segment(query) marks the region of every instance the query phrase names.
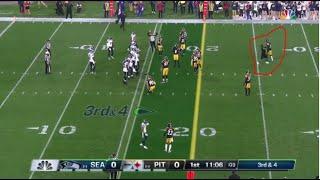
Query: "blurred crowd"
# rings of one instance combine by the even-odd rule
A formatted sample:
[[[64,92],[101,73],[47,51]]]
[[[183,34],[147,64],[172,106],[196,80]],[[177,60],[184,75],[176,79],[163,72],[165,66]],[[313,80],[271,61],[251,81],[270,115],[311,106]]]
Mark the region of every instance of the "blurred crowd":
[[[232,17],[235,19],[261,19],[268,20],[289,19],[300,19],[319,20],[319,1],[232,1],[231,3]]]
[[[208,11],[207,18],[214,18],[214,16],[218,14],[222,14],[225,18],[242,19],[262,19],[266,20],[291,19],[304,19],[319,20],[319,1],[208,1]],[[150,8],[152,14],[157,14],[159,18],[162,18],[166,11],[171,11],[175,14],[179,15],[192,14],[199,18],[203,18],[204,12],[204,5],[203,1],[116,1],[118,9],[120,4],[120,11],[118,10],[116,11],[118,12],[125,11],[125,3],[128,3],[129,11],[134,13],[137,16],[143,16],[145,9]],[[172,3],[169,10],[168,5],[169,3]]]
[[[206,18],[212,19],[219,15],[219,18],[245,19],[249,20],[254,19],[272,20],[285,19],[300,19],[319,20],[319,1],[208,1],[207,6],[207,13]],[[184,16],[195,17],[202,19],[205,14],[205,6],[204,1],[114,1],[113,5],[110,1],[103,1],[103,16],[106,18],[112,16],[111,11],[113,9],[116,16],[120,17],[124,16],[128,13],[132,14],[137,17],[140,17],[153,15],[159,18],[170,17],[166,15],[171,15],[170,18],[176,18]],[[72,9],[75,4],[77,14],[80,13],[82,9],[82,3],[80,2],[75,3],[74,1],[56,1],[56,14],[59,16],[70,13],[72,17]],[[32,3],[36,1],[18,1],[20,13],[31,14],[30,8]],[[47,7],[44,1],[37,1],[39,7],[42,5]]]

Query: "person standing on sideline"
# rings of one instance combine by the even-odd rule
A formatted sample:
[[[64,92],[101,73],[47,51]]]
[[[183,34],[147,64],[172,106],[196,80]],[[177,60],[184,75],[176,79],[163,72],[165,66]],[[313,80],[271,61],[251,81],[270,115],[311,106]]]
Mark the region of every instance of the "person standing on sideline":
[[[30,9],[31,3],[31,1],[24,1],[24,12],[30,15],[31,13]]]
[[[115,170],[109,170],[109,179],[117,179],[117,175],[119,173]],[[112,153],[108,160],[114,161],[119,159],[116,157],[116,153]]]
[[[109,1],[105,1],[103,6],[104,12],[104,18],[108,18],[109,17],[110,5]]]
[[[19,12],[23,14],[24,12],[24,4],[23,6],[24,2],[24,1],[19,0],[18,3],[19,8]]]
[[[157,5],[158,14],[158,18],[162,18],[163,16],[164,9],[164,5],[162,1],[159,1]]]
[[[51,72],[51,60],[50,51],[49,53],[48,49],[46,49],[44,60],[45,60],[45,74],[50,74]]]
[[[72,20],[72,10],[73,6],[72,2],[66,1],[66,18],[67,20],[69,16]]]
[[[122,28],[123,32],[125,30],[125,26],[124,28],[125,24],[125,20],[126,16],[124,12],[123,11],[120,15],[120,19],[121,23],[120,28]]]
[[[189,0],[188,3],[188,14],[191,14],[189,13],[193,14],[193,1],[191,1]]]
[[[156,5],[154,4],[157,2],[153,1],[150,1],[151,8],[152,14],[156,14],[156,10],[155,9]]]

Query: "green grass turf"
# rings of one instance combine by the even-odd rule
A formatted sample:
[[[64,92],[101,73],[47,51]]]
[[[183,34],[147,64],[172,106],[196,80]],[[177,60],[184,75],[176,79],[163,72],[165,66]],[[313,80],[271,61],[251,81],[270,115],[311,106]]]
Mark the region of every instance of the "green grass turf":
[[[254,76],[252,97],[245,97],[242,86],[244,74],[247,69],[251,69],[251,62],[248,58],[248,41],[251,36],[251,25],[215,25],[209,24],[207,27],[206,49],[210,46],[218,46],[220,50],[213,52],[205,51],[203,75],[202,94],[200,102],[199,130],[207,127],[216,129],[216,135],[204,137],[199,132],[197,143],[196,158],[201,159],[229,159],[266,158],[264,151],[264,147],[263,130],[260,111],[259,100],[257,93],[257,82]],[[197,177],[202,178],[214,177],[215,178],[224,178],[231,174],[228,172],[199,172]],[[256,177],[266,177],[266,173],[259,173],[243,172],[238,174],[246,179],[253,175]],[[211,131],[207,130],[208,135]]]
[[[97,75],[89,75],[84,77],[78,89],[79,93],[75,95],[70,105],[70,109],[66,113],[61,122],[61,126],[70,124],[75,125],[78,129],[75,136],[67,137],[57,134],[54,137],[51,146],[49,147],[45,157],[68,158],[107,158],[111,153],[116,152],[124,125],[126,117],[119,113],[114,117],[103,117],[99,116],[89,117],[84,117],[85,108],[89,105],[94,105],[100,108],[106,107],[110,105],[119,111],[124,106],[128,106],[128,112],[135,87],[137,82],[137,78],[129,82],[128,88],[122,84],[121,61],[125,58],[127,45],[129,45],[129,39],[131,31],[136,31],[138,43],[141,47],[142,52],[141,56],[144,57],[147,50],[146,32],[143,30],[153,28],[154,24],[146,25],[142,25],[132,24],[124,34],[118,31],[119,26],[111,25],[104,38],[105,39],[110,36],[114,38],[116,49],[116,53],[115,60],[109,61],[106,58],[106,51],[101,51],[99,46],[99,51],[96,52],[97,64]],[[96,177],[105,177],[105,173],[93,173],[87,178]],[[39,175],[38,178],[49,178],[53,176]],[[64,146],[66,144],[72,145],[66,150]],[[65,177],[60,174],[56,174],[55,177]],[[109,72],[107,77],[105,72]],[[89,92],[85,96],[84,92]],[[95,94],[100,91],[100,95]],[[119,76],[117,72],[121,72]],[[108,94],[112,91],[112,95]]]
[[[15,23],[1,38],[0,43],[1,53],[1,57],[2,61],[5,65],[0,68],[2,87],[0,90],[0,96],[1,100],[4,99],[11,90],[21,76],[22,74],[32,61],[45,42],[53,32],[58,25],[50,23],[46,24],[39,23],[35,24],[19,23]],[[14,71],[17,74],[13,74]]]
[[[29,178],[31,160],[38,158],[51,133],[87,62],[87,51],[68,47],[93,44],[97,43],[107,24],[65,23],[52,39],[53,51],[53,74],[45,76],[43,70],[43,51],[18,87],[0,111],[1,127],[1,137],[8,140],[2,142],[2,147],[7,147],[0,150],[0,161],[5,162],[1,167],[0,177],[13,178]],[[196,154],[196,159],[215,159],[266,158],[263,127],[258,84],[258,78],[253,76],[251,97],[244,97],[242,85],[245,71],[253,68],[248,53],[248,43],[252,33],[251,25],[207,25],[207,31],[205,47],[220,46],[217,52],[205,51],[200,107],[199,125],[198,130],[207,127],[215,128],[217,132],[215,136],[207,137],[198,134]],[[118,110],[126,105],[130,105],[137,83],[138,78],[129,81],[128,87],[122,84],[121,62],[127,53],[126,49],[129,43],[129,34],[133,31],[137,33],[138,42],[142,50],[141,61],[143,62],[148,46],[146,31],[154,29],[155,24],[128,24],[123,35],[118,26],[111,23],[96,53],[97,75],[85,74],[53,137],[43,158],[60,159],[64,158],[87,159],[107,158],[109,154],[117,150],[127,116],[105,117],[96,116],[86,117],[82,115],[89,104],[101,108],[110,105]],[[288,32],[288,48],[305,47],[305,52],[288,52],[283,64],[273,76],[261,78],[269,146],[270,158],[297,159],[296,170],[288,172],[272,172],[273,178],[281,178],[285,176],[289,178],[313,178],[318,172],[318,141],[317,134],[304,134],[300,131],[315,131],[318,126],[318,78],[304,37],[300,25],[284,25]],[[189,159],[196,79],[190,64],[190,51],[183,57],[181,69],[173,68],[171,48],[177,41],[177,35],[182,27],[186,28],[189,36],[187,46],[195,45],[200,47],[202,25],[163,24],[161,32],[164,38],[165,55],[171,60],[168,84],[161,84],[160,63],[162,58],[155,53],[150,71],[157,83],[156,93],[148,95],[144,92],[140,106],[153,110],[154,113],[137,117],[126,158],[135,159]],[[58,25],[58,23],[15,23],[0,39],[0,46],[3,64],[0,68],[1,93],[0,98],[4,99],[43,45]],[[171,154],[165,154],[163,133],[160,129],[165,128],[169,120],[177,127],[190,127],[189,136],[183,137],[176,137]],[[33,178],[106,178],[106,173],[56,173],[35,173]],[[122,173],[122,178],[185,178],[185,172],[170,172],[168,173]],[[148,151],[140,149],[140,124],[143,119],[148,119],[151,123],[149,130]],[[106,60],[106,51],[101,50],[107,36],[112,36],[115,41],[115,60],[110,61]],[[317,27],[313,25],[304,25],[311,48],[318,45]],[[197,172],[197,178],[225,178],[230,172]],[[272,38],[275,57],[279,56],[282,33],[275,33]],[[268,172],[239,172],[242,178],[254,177],[259,178],[268,178]],[[254,25],[256,35],[266,33],[276,25]],[[73,125],[77,128],[73,135],[62,135],[58,132],[61,127]],[[25,128],[43,125],[50,125],[46,136],[38,134],[40,130],[29,130]],[[120,156],[122,158],[134,116],[130,117]],[[261,64],[261,70],[269,70],[271,65]],[[318,54],[314,53],[315,59],[318,60]],[[257,42],[257,52],[259,56],[259,46]],[[147,61],[150,62],[151,52]]]
[[[18,17],[57,17],[55,10],[56,6],[54,1],[50,2],[47,2],[48,8],[41,5],[40,9],[36,3],[31,5],[31,15],[23,14],[19,13],[18,4],[10,5],[0,5],[0,12],[1,10],[0,16],[5,17],[15,16]],[[85,1],[81,3],[83,4],[83,8],[81,13],[76,13],[76,2],[74,2],[73,17],[80,18],[104,18],[103,11],[103,1],[95,1],[91,2]],[[166,2],[166,9],[164,15],[163,13],[163,18],[177,18],[178,14],[180,18],[198,18],[197,14],[188,14],[186,9],[186,14],[182,15],[179,7],[178,12],[176,15],[173,11],[173,2]],[[128,3],[126,3],[126,10],[128,18],[158,18],[158,14],[152,14],[150,2],[145,2],[145,11],[141,17],[137,17],[134,11],[130,11]],[[225,18],[222,12],[214,13],[214,19],[221,19]]]
[[[319,70],[319,25],[318,24],[314,24],[308,25],[310,24],[305,24],[304,27],[305,32],[307,36],[311,50],[314,56],[316,64]],[[317,46],[318,48],[316,48]],[[308,49],[307,50],[308,52]]]
[[[7,22],[1,22],[0,25],[0,33],[10,24]]]
[[[262,82],[262,87],[266,96],[264,97],[267,128],[268,129],[270,158],[285,158],[297,159],[296,168],[294,171],[286,172],[274,172],[273,175],[276,178],[288,177],[289,178],[300,178],[298,177],[313,178],[318,174],[318,165],[317,161],[319,152],[317,135],[312,135],[302,134],[303,131],[313,131],[318,129],[318,115],[319,111],[318,102],[318,83],[319,79],[316,75],[313,63],[309,51],[301,53],[293,52],[288,52],[283,64],[273,77],[265,77],[261,78]],[[288,47],[302,46],[308,48],[300,26],[298,25],[285,25],[288,32]],[[265,31],[266,27],[256,26],[256,33],[261,33]],[[280,44],[278,35],[273,44]],[[275,27],[268,25],[268,28]],[[310,164],[315,164],[311,168]],[[271,95],[275,92],[276,96]],[[288,97],[283,95],[287,93]],[[280,73],[284,74],[283,78]],[[293,76],[294,72],[297,75]],[[311,94],[315,95],[312,98]]]
[[[171,49],[178,40],[178,35],[182,27],[185,27],[188,33],[187,46],[200,46],[202,26],[196,25],[163,25],[161,34],[164,36],[164,56],[167,56],[170,60],[169,82],[165,84],[161,84],[162,76],[160,72],[160,64],[163,56],[155,55],[150,72],[155,74],[153,76],[158,84],[155,93],[150,95],[144,94],[140,106],[151,109],[156,112],[147,116],[137,117],[134,129],[126,157],[128,159],[189,159],[189,152],[193,115],[194,97],[196,78],[197,76],[192,72],[193,70],[190,65],[190,60],[191,52],[188,50],[181,60],[181,68],[174,67],[174,64]],[[164,152],[164,147],[165,137],[163,137],[164,131],[160,130],[166,128],[168,122],[172,122],[174,127],[185,127],[191,130],[186,133],[180,133],[188,136],[184,136],[176,137],[173,144],[172,151],[170,154]],[[148,145],[151,149],[145,150],[139,146],[141,138],[140,131],[140,125],[144,118],[150,121]],[[123,173],[122,178],[150,178],[155,175],[141,174]],[[161,174],[161,178],[183,178],[184,173],[177,173]]]

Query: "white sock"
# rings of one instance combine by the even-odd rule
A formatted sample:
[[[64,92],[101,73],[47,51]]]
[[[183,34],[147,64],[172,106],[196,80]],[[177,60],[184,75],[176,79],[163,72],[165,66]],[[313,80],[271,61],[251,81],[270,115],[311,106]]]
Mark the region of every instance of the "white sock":
[[[270,57],[273,62],[273,56],[270,56]]]
[[[165,150],[166,152],[168,148],[168,144],[165,144]]]
[[[169,153],[171,150],[172,145],[170,143],[169,145]]]

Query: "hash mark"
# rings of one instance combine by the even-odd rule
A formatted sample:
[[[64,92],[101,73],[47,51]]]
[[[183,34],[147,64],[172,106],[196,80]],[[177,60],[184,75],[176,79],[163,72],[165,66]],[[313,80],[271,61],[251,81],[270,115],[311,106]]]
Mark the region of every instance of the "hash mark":
[[[314,95],[312,94],[311,93],[311,97],[314,98]]]
[[[222,96],[224,96],[224,93],[222,93]]]
[[[299,99],[301,96],[301,94],[298,94]]]
[[[274,92],[272,95],[273,96],[275,96]]]

